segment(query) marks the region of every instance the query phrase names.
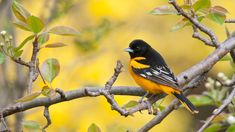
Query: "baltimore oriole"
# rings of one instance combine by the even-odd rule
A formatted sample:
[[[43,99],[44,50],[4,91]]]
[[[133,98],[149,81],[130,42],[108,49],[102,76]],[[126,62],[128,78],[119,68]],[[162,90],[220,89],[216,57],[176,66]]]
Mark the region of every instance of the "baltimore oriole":
[[[129,52],[130,58],[131,58],[129,64],[129,70],[136,83],[142,87],[143,89],[152,94],[161,93],[165,93],[169,95],[173,95],[180,100],[180,101],[190,112],[194,113],[198,113],[198,111],[196,110],[194,105],[185,97],[180,89],[176,79],[173,73],[169,68],[161,55],[148,44],[145,41],[137,39],[138,40],[133,40],[130,44],[128,48],[125,49],[125,51]]]

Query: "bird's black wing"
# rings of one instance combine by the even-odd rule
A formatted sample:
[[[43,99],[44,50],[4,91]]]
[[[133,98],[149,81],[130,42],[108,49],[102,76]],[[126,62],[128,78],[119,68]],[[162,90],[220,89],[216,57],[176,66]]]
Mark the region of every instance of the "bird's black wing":
[[[173,73],[167,66],[155,66],[153,67],[146,68],[140,69],[139,69],[132,67],[132,70],[137,74],[142,77],[152,81],[159,84],[165,85],[170,87],[177,88],[179,87],[176,79]]]

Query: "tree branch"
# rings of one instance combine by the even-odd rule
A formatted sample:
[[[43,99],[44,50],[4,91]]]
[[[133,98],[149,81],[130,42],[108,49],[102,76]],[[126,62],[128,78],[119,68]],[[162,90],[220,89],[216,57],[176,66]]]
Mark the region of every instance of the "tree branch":
[[[37,55],[39,50],[38,41],[38,36],[35,36],[35,38],[33,42],[33,50],[30,62],[29,63],[29,76],[28,89],[28,93],[31,93],[32,89],[32,85],[33,83],[36,79],[38,74],[36,74],[36,67]]]
[[[175,109],[177,109],[178,108],[180,104],[178,99],[174,99],[169,106],[168,106],[161,112],[157,113],[157,115],[150,121],[137,131],[140,132],[145,132],[149,130],[155,126],[156,125],[160,123],[161,123],[162,120]],[[190,88],[191,89],[197,87],[197,86],[203,82],[204,82],[206,73],[203,74],[193,79],[187,86],[182,89],[185,90],[184,94],[187,94]]]
[[[100,93],[100,90],[104,88],[105,87],[83,87],[85,88],[81,88],[74,90],[68,91],[64,93],[66,97],[67,100],[63,99],[60,95],[56,95],[55,97],[51,98],[46,97],[34,99],[34,100],[27,102],[18,103],[16,104],[3,109],[2,111],[3,117],[4,117],[20,112],[37,107],[44,106],[49,106],[58,103],[72,100],[84,97],[89,97],[89,95],[85,92],[87,91],[91,92]],[[116,95],[122,95],[139,96],[143,96],[145,93],[145,91],[138,87],[122,86],[115,86],[111,89],[110,93]]]
[[[234,86],[232,87],[233,89],[229,96],[224,100],[222,105],[218,108],[214,110],[212,115],[207,119],[203,125],[197,132],[203,132],[203,130],[207,127],[208,127],[212,120],[222,112],[232,101],[235,95],[235,88]]]
[[[99,93],[100,96],[101,94],[100,89],[103,89],[104,87],[95,88],[89,87],[84,87],[86,88],[74,90],[66,92],[65,91],[66,100],[64,99],[59,95],[52,99],[48,98],[40,98],[27,102],[22,103],[18,103],[14,105],[8,107],[3,110],[3,116],[5,117],[15,113],[27,110],[33,108],[43,106],[49,106],[58,103],[75,99],[83,97],[91,96],[85,91],[88,91],[94,93]],[[177,77],[179,84],[182,86],[194,78],[199,75],[201,75],[206,72],[210,69],[224,56],[228,53],[229,53],[231,49],[234,49],[235,45],[235,37],[231,37],[220,45],[219,47],[206,58],[200,62],[189,69],[183,72],[179,75]],[[119,86],[115,86],[117,87],[113,87],[110,91],[110,94],[119,95],[126,95],[143,96],[146,92],[138,87]],[[136,106],[137,107],[142,106],[138,109],[136,107],[135,112],[143,109],[147,107],[146,103],[140,103],[140,104]],[[152,99],[155,101],[161,96],[163,97],[162,93],[161,95],[156,98]]]
[[[12,58],[14,57],[10,58],[15,62],[22,65],[27,66],[25,67],[30,67],[29,63],[28,63],[24,61],[20,58]]]
[[[200,23],[197,19],[198,18],[192,17],[187,13],[177,4],[175,0],[169,0],[169,3],[173,5],[180,15],[184,16],[186,18],[201,31],[208,35],[211,39],[212,43],[216,46],[214,47],[218,47],[220,43],[219,42],[216,35],[215,34],[212,30]]]
[[[193,32],[194,30],[192,37],[195,38],[199,39],[200,40],[206,44],[207,45],[213,47],[215,47],[215,45],[208,39],[199,34],[199,33],[196,26],[193,25]]]
[[[226,18],[225,23],[235,23],[235,19],[227,19]]]
[[[49,110],[49,106],[45,106],[44,111],[44,117],[46,118],[47,122],[47,123],[43,128],[44,131],[52,122],[51,121]]]

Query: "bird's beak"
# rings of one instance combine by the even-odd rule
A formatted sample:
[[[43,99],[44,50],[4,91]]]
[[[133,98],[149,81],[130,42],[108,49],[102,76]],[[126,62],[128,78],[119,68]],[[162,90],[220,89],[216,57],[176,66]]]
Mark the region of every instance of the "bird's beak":
[[[128,47],[129,48],[124,49],[124,51],[131,53],[135,52],[132,50],[134,49],[132,49]]]

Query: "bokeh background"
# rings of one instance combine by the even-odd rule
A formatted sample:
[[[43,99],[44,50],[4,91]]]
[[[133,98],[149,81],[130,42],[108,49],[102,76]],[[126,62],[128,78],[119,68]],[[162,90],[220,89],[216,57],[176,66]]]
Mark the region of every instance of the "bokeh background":
[[[117,60],[121,60],[124,65],[124,70],[114,85],[132,86],[136,86],[129,74],[127,70],[129,55],[123,51],[133,39],[143,39],[160,52],[176,75],[205,58],[214,49],[204,45],[202,42],[192,38],[192,30],[190,26],[174,32],[170,31],[171,27],[181,18],[174,15],[156,16],[149,14],[151,10],[158,6],[167,4],[167,0],[67,0],[20,0],[19,2],[29,11],[33,14],[41,17],[48,28],[60,25],[65,25],[73,27],[79,30],[82,33],[76,37],[64,37],[52,35],[48,43],[55,42],[62,42],[69,45],[67,47],[52,49],[44,49],[39,52],[40,63],[49,58],[56,58],[60,61],[61,69],[59,76],[53,81],[52,86],[55,88],[60,88],[66,91],[76,89],[85,86],[103,86],[112,74]],[[90,124],[94,123],[100,127],[102,131],[108,131],[117,132],[129,130],[134,132],[154,117],[144,111],[125,118],[119,115],[116,111],[112,111],[109,105],[104,97],[87,97],[54,105],[50,107],[52,124],[46,131],[69,132],[82,132],[86,131]],[[172,132],[186,132],[193,131],[201,125],[200,120],[204,119],[211,113],[211,109],[207,108],[198,108],[201,112],[197,115],[192,115],[185,109],[181,108],[173,112],[159,125],[154,127],[151,131]],[[13,87],[13,83],[18,80],[22,80],[27,74],[27,68],[20,68],[20,74],[17,74],[15,64],[8,60],[5,65],[1,65],[0,78],[0,94],[3,98],[0,102],[0,107],[2,108],[14,103],[14,100],[18,98],[19,94],[12,94],[20,91],[17,87]],[[10,4],[4,0],[0,0],[0,13],[1,17],[0,24],[0,30],[6,30],[14,35],[16,44],[22,42],[29,34],[29,33],[16,28],[10,23],[13,19],[10,10]],[[37,121],[42,126],[47,122],[43,116],[43,107],[29,110],[25,112],[24,120],[30,120]],[[205,19],[203,23],[212,28],[218,36],[220,41],[226,40],[225,25],[220,25]],[[220,70],[229,76],[234,72],[228,62],[219,62],[211,71],[209,74],[214,77]],[[229,11],[228,18],[235,18],[235,12],[234,8],[235,2],[230,0],[212,0],[212,5],[220,5],[225,7]],[[140,97],[118,96],[114,97],[121,106],[131,100],[138,100]],[[31,53],[31,44],[27,44],[26,49],[21,57],[29,61]],[[42,80],[39,77],[33,85],[33,91],[40,91],[43,86]],[[12,115],[7,118],[10,128],[14,128],[14,123],[17,116]],[[202,85],[201,87],[193,90],[192,94],[199,94],[205,89]],[[173,98],[169,97],[163,100],[163,105],[168,105]],[[225,24],[232,32],[235,28],[233,24]],[[4,90],[8,85],[8,90]]]

